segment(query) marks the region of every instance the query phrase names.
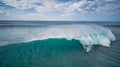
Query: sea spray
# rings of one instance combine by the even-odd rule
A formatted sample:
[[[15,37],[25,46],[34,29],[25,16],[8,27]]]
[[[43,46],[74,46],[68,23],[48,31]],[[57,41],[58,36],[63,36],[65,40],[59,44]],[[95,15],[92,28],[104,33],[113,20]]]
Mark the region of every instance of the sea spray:
[[[6,45],[11,43],[15,43],[26,42],[37,40],[43,40],[53,38],[65,38],[69,40],[74,39],[79,40],[79,41],[83,46],[84,48],[87,52],[91,50],[93,45],[100,45],[110,47],[110,43],[115,40],[115,38],[114,34],[111,32],[112,31],[104,27],[98,25],[90,24],[72,24],[70,25],[53,25],[45,27],[30,28],[26,27],[21,28],[17,27],[13,28],[8,28],[0,29],[0,44],[1,46]]]

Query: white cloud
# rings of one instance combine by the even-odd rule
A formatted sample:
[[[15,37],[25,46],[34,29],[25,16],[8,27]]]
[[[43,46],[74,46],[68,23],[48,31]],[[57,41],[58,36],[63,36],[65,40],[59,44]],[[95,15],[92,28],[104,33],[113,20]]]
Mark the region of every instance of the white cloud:
[[[43,20],[48,21],[46,20],[50,21],[50,20],[52,21],[55,20],[53,21],[57,20],[55,21],[60,20],[65,20],[63,21],[68,20],[73,20],[73,18],[69,16],[65,17],[67,16],[62,16],[52,15],[39,13],[29,13],[31,14],[23,15],[16,15],[16,19],[27,20],[41,20],[45,21]]]
[[[9,15],[9,12],[11,11],[6,10],[2,7],[0,7],[0,15]]]
[[[100,3],[96,9],[95,12],[98,14],[109,15],[120,14],[120,5],[119,7],[120,0],[118,3],[117,1],[119,0],[108,0],[104,1],[100,2]],[[99,2],[98,1],[98,3],[99,3]]]
[[[4,4],[5,3],[7,5],[14,7],[18,9],[24,10],[27,9],[32,8],[36,6],[34,3],[39,2],[39,0],[2,0]]]
[[[65,11],[66,13],[69,12],[73,12],[78,11],[82,12],[83,11],[83,7],[88,3],[85,1],[81,1],[73,3],[70,5],[69,6]]]
[[[120,11],[119,7],[120,9],[120,7],[118,3],[117,2],[119,1],[120,4],[120,1],[118,0],[106,0],[107,1],[103,0],[96,0],[92,1],[82,0],[78,1],[74,0],[68,2],[62,3],[64,2],[60,2],[56,0],[2,0],[1,2],[5,3],[5,4],[16,8],[17,9],[22,10],[26,10],[32,8],[39,13],[47,14],[52,13],[61,13],[62,15],[66,14],[64,15],[71,14],[69,15],[73,14],[72,15],[76,13],[82,14],[86,13],[91,14],[89,13],[104,14],[108,13],[112,14],[115,13],[119,13]],[[0,12],[1,14],[2,12],[2,11]],[[109,11],[111,12],[108,12]]]
[[[0,11],[0,15],[4,14],[4,13],[1,9]]]
[[[64,12],[65,8],[66,10],[67,8],[71,3],[71,2],[66,3],[62,3],[52,2],[46,2],[45,1],[44,6],[39,6],[35,7],[35,9],[36,11],[45,13],[46,12]]]

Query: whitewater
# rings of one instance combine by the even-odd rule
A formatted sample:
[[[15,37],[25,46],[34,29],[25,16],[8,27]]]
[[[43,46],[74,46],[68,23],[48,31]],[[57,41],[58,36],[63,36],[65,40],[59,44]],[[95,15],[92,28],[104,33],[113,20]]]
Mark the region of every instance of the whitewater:
[[[91,24],[70,24],[68,25],[53,25],[42,27],[36,27],[38,28],[34,27],[31,28],[27,27],[23,27],[19,28],[21,27],[14,28],[14,27],[11,28],[7,27],[9,28],[4,28],[0,29],[0,46],[2,46],[14,43],[28,42],[38,40],[43,40],[52,38],[56,38],[61,39],[59,38],[64,38],[68,40],[72,40],[73,39],[77,40],[83,45],[84,49],[88,52],[92,49],[93,45],[100,45],[108,47],[110,47],[111,41],[114,41],[116,39],[114,35],[110,29],[103,27],[99,25]]]

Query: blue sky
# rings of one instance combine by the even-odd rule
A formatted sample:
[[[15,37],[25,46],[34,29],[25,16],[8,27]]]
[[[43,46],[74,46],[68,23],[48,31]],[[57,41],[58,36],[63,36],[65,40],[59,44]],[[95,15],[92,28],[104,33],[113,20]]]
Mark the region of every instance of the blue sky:
[[[120,0],[0,0],[0,20],[31,20],[50,21],[48,20],[55,21],[120,21]]]

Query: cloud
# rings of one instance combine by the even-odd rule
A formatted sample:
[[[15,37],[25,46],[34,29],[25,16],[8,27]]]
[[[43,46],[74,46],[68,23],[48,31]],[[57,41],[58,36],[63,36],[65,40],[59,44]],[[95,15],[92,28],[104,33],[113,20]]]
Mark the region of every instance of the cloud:
[[[46,20],[50,21],[54,21],[63,20],[63,21],[68,20],[73,20],[73,18],[69,16],[65,17],[67,16],[63,16],[53,15],[48,14],[36,13],[30,13],[26,15],[16,15],[16,21],[17,19],[26,20],[35,20],[48,21]],[[15,17],[14,16],[14,18],[15,18]]]
[[[62,0],[1,0],[0,2],[4,3],[6,5],[13,7],[17,10],[23,11],[27,10],[32,9],[38,13],[42,14],[41,13],[45,14],[54,13],[56,13],[54,14],[58,13],[63,16],[67,15],[68,17],[68,15],[79,14],[111,14],[109,15],[120,13],[120,7],[119,5],[120,1],[118,0],[69,0],[64,2],[64,0],[60,1]],[[4,12],[0,10],[0,13],[2,13]]]
[[[1,1],[7,5],[14,7],[18,9],[24,10],[29,8],[33,8],[35,5],[33,4],[39,0],[3,0]]]
[[[9,13],[9,11],[7,11],[2,7],[0,7],[0,15],[8,15]]]
[[[3,12],[0,8],[0,15],[4,14],[4,10]]]
[[[45,13],[46,12],[56,12],[63,13],[68,7],[71,3],[72,2],[65,3],[51,2],[45,2],[43,6],[39,6],[35,7],[35,9],[36,11]]]

